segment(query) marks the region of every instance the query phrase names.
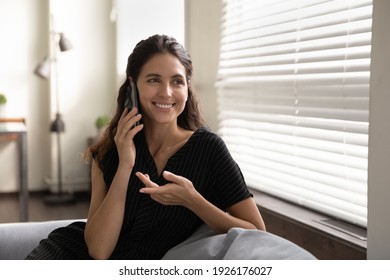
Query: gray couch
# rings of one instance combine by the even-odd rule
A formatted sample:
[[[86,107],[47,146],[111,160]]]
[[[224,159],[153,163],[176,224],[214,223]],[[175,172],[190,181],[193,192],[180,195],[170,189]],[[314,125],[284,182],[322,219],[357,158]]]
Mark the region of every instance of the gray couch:
[[[238,228],[232,228],[227,234],[216,234],[205,225],[199,228],[195,233],[182,243],[173,248],[167,252],[163,259],[267,259],[271,260],[290,259],[311,260],[316,258],[313,255],[291,242],[273,234],[256,230],[246,230]],[[25,258],[29,252],[39,244],[39,241],[47,237],[50,232],[56,228],[68,225],[76,220],[55,220],[57,221],[37,222],[11,223],[0,224],[0,260],[21,260]]]

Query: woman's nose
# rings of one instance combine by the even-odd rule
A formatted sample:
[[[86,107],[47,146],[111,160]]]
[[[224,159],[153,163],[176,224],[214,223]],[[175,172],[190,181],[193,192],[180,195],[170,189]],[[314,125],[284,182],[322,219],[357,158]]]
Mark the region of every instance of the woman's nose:
[[[160,96],[169,97],[173,96],[172,95],[172,88],[170,84],[170,83],[166,82],[168,83],[162,83],[162,86],[160,90]]]

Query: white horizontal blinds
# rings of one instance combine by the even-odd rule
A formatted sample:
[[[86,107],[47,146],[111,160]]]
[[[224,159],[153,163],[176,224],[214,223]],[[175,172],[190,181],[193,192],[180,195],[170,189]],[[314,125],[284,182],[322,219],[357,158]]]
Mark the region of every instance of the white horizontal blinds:
[[[225,0],[222,27],[220,61],[217,86],[218,92],[220,133],[242,170],[249,186],[282,198],[356,224],[367,227],[367,183],[368,105],[370,66],[370,53],[372,1],[353,0],[349,1],[313,1]]]

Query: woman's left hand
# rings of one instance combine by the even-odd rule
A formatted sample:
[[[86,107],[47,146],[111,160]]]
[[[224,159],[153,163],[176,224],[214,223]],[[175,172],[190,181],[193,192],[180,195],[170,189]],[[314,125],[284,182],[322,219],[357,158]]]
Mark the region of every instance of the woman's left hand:
[[[217,233],[226,233],[231,227],[238,227],[252,229],[258,229],[265,230],[265,226],[256,204],[251,197],[243,200],[229,207],[227,212],[223,211],[205,199],[194,187],[191,181],[184,177],[176,175],[170,172],[164,171],[162,176],[170,182],[165,185],[161,186],[151,181],[148,175],[137,172],[136,174],[140,180],[144,183],[145,187],[140,189],[140,193],[149,194],[152,199],[164,205],[178,205],[186,207],[194,213],[207,224]]]
[[[191,181],[184,177],[176,175],[167,171],[163,171],[163,177],[171,183],[165,184],[167,185],[160,186],[150,180],[149,176],[140,172],[136,173],[137,177],[144,183],[145,187],[140,189],[141,193],[149,194],[152,199],[164,205],[180,205],[188,208],[194,200],[199,194],[194,187]]]

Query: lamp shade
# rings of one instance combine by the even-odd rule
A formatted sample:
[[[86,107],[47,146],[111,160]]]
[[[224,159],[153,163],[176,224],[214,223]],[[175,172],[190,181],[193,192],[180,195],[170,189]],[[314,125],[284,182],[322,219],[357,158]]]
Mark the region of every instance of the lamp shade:
[[[65,126],[64,122],[60,113],[57,113],[56,116],[55,120],[51,123],[50,127],[50,131],[58,133],[66,131],[65,130]]]
[[[35,67],[34,73],[38,76],[44,79],[48,79],[50,77],[51,65],[51,59],[48,57],[46,57],[41,63],[40,62],[36,68]]]
[[[63,33],[59,33],[60,37],[59,41],[59,45],[61,52],[62,52],[72,49],[73,47],[69,39],[65,37]]]

